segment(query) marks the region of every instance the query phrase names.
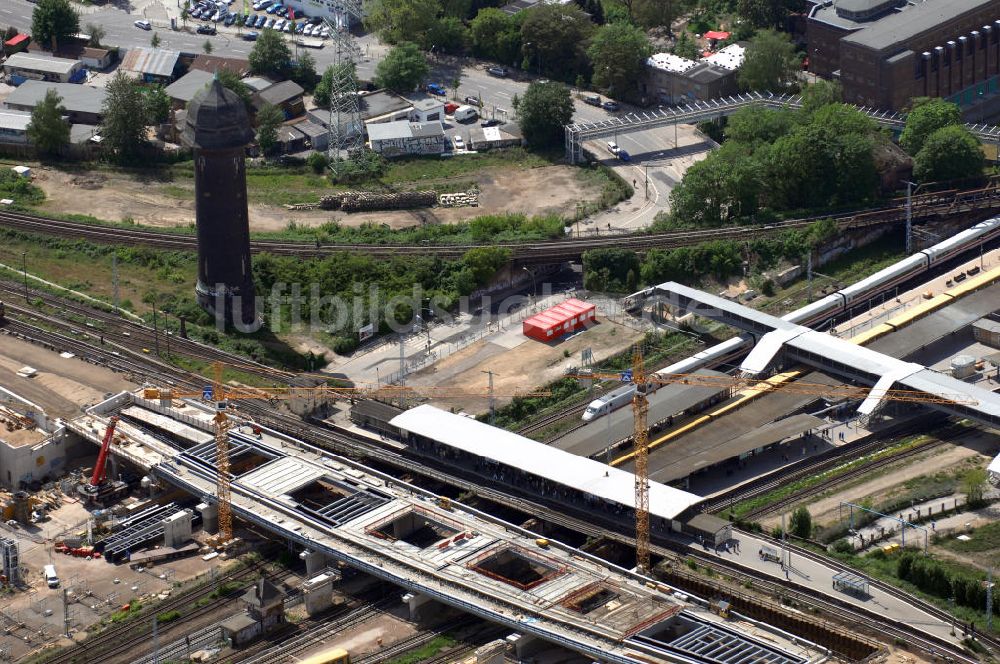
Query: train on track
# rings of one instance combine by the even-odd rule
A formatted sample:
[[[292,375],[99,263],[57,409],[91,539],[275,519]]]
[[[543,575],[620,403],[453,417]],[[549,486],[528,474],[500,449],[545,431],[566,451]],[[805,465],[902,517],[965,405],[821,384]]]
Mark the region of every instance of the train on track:
[[[981,246],[1000,237],[1000,217],[994,217],[971,227],[933,246],[918,252],[850,286],[839,290],[782,317],[785,321],[820,329],[840,315],[849,313],[853,307],[865,304],[872,298],[904,283],[971,249]],[[706,366],[714,366],[729,361],[748,350],[753,342],[752,335],[746,334],[725,341],[663,369],[664,373],[689,373]],[[656,297],[656,287],[651,287],[627,297],[624,306],[627,310],[641,310]]]
[[[321,652],[308,657],[300,662],[300,664],[350,664],[350,656],[347,650],[338,647]]]

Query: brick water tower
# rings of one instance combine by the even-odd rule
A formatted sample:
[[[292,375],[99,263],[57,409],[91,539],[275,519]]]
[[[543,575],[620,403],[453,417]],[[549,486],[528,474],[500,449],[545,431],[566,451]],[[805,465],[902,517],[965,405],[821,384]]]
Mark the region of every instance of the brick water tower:
[[[255,138],[244,103],[237,94],[225,88],[216,77],[206,88],[198,92],[189,104],[181,140],[194,151],[197,238],[198,242],[198,279],[196,287],[197,300],[202,308],[227,323],[250,325],[255,322],[254,287],[251,266],[245,163],[245,146]]]

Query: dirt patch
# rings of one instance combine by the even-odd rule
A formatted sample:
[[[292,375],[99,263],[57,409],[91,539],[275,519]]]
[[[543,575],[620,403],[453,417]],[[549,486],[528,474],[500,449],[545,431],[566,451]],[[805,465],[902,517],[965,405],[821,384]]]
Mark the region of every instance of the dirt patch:
[[[599,361],[626,348],[641,336],[639,332],[603,319],[596,325],[565,340],[544,343],[523,337],[519,323],[498,335],[476,342],[435,364],[408,377],[406,382],[411,385],[440,385],[486,395],[488,382],[486,371],[494,371],[494,388],[496,393],[509,395],[530,390],[558,379],[572,366],[579,366],[581,353],[586,348],[592,348],[594,361]],[[474,397],[463,399],[451,399],[431,402],[438,406],[476,413],[486,411],[487,403],[484,398]],[[510,402],[511,396],[497,398],[498,405]]]
[[[595,199],[600,196],[600,185],[582,181],[577,169],[567,166],[547,166],[538,168],[485,171],[472,177],[481,187],[480,206],[475,208],[435,208],[420,210],[350,213],[306,210],[287,210],[281,206],[250,204],[249,211],[251,229],[255,231],[282,231],[291,223],[306,227],[315,227],[334,219],[346,226],[358,226],[369,222],[385,224],[395,229],[435,223],[451,224],[485,214],[516,212],[532,215],[563,213],[577,202]],[[170,181],[140,178],[119,173],[77,174],[38,166],[35,171],[35,182],[48,197],[41,207],[43,212],[62,214],[84,214],[110,221],[130,219],[139,224],[160,227],[188,226],[194,223],[193,180]]]

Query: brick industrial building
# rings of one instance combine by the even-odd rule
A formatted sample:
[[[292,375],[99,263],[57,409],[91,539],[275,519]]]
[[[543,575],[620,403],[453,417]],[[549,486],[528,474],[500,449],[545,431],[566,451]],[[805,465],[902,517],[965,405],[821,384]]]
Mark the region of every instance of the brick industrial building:
[[[1000,100],[996,100],[1000,78],[1000,0],[925,0],[921,2],[901,0],[821,0],[810,10],[807,28],[811,71],[822,77],[840,79],[846,102],[895,110],[907,109],[912,98],[921,96],[944,97],[959,104],[967,118],[976,119],[990,115],[1000,109]]]

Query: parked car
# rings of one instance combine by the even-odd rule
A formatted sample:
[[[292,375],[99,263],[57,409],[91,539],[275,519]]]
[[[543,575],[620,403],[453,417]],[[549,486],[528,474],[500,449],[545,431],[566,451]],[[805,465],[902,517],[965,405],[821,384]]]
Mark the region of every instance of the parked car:
[[[323,23],[323,19],[320,17],[313,17],[309,19],[309,23],[313,25],[319,25]]]
[[[452,102],[448,102],[444,104],[444,108],[446,115],[450,115],[454,113],[460,106],[459,104]]]
[[[476,109],[467,105],[463,105],[454,111],[453,117],[456,122],[462,122],[473,121],[478,118],[478,113]]]
[[[505,67],[499,66],[492,66],[487,69],[487,73],[492,76],[503,78],[508,75],[508,71]]]
[[[226,18],[224,22],[224,25],[228,27],[233,25],[236,21],[237,16],[233,14],[229,14]]]
[[[134,22],[135,27],[148,31],[152,29],[152,26],[149,20],[138,20]]]
[[[203,24],[198,26],[197,30],[196,30],[198,34],[209,35],[215,35],[217,32],[216,27],[208,24]]]
[[[306,27],[306,23],[300,23],[296,26],[295,30],[296,34],[302,35],[303,34]]]
[[[456,150],[463,150],[465,146],[464,147],[464,142],[461,136],[456,135],[453,139],[454,146]]]
[[[252,14],[249,14],[243,17],[242,25],[247,27],[251,27],[255,23],[256,19],[256,15]]]
[[[264,27],[267,29],[273,29],[276,23],[276,19],[272,18],[268,18],[266,23]]]
[[[286,23],[285,19],[278,18],[275,23],[274,28],[275,30],[279,31],[283,30]]]
[[[263,28],[268,20],[268,16],[262,14],[261,15],[257,15],[257,19],[256,19],[254,27],[258,29]]]
[[[326,39],[331,36],[331,32],[328,26],[321,26],[320,35],[322,39]],[[314,35],[315,37],[315,30]]]
[[[620,110],[620,106],[617,102],[609,100],[604,102],[601,106],[606,110],[612,112]]]
[[[428,83],[426,86],[426,90],[431,94],[442,96],[446,96],[446,91],[444,87],[440,84],[436,83]]]
[[[252,31],[244,34],[243,39],[247,41],[256,41],[259,36],[259,32]]]
[[[295,24],[291,21],[287,21],[284,27],[284,32],[287,33],[293,33],[295,29]]]
[[[306,24],[304,27],[303,34],[306,36],[312,36],[314,27],[312,24]]]
[[[464,100],[465,104],[478,107],[482,107],[482,101],[478,97],[472,96],[466,96]]]
[[[616,155],[620,152],[620,148],[615,141],[608,141],[606,145],[608,150],[611,154]]]
[[[492,119],[483,119],[480,123],[481,127],[485,127],[483,128],[498,126],[503,123],[499,120],[494,118]]]
[[[630,162],[631,158],[628,152],[623,149],[619,149],[617,156],[621,161],[626,162]]]
[[[270,6],[266,8],[266,13],[269,14],[273,15],[281,5],[270,5]]]
[[[598,107],[602,105],[601,97],[597,95],[589,95],[584,97],[583,101],[587,104]]]

